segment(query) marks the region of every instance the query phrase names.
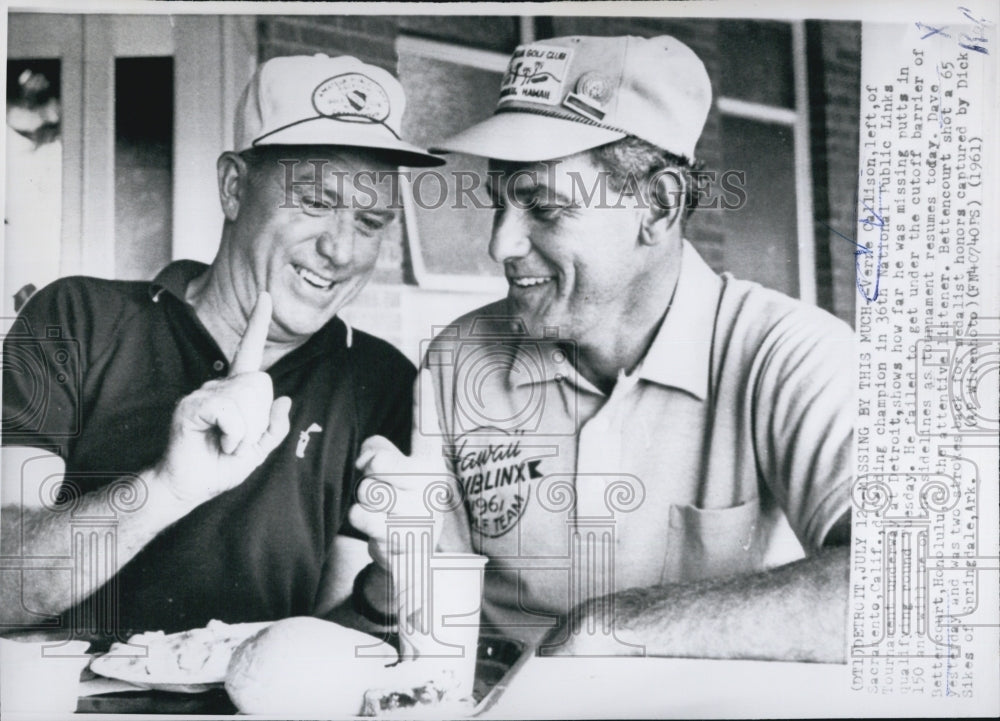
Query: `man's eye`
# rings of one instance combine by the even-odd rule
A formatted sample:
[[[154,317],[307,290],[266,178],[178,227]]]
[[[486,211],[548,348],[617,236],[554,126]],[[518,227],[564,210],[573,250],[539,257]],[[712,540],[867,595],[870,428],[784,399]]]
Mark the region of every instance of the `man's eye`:
[[[389,223],[391,219],[387,217],[374,215],[362,214],[358,216],[358,220],[363,229],[370,231],[378,231],[384,229]]]
[[[531,205],[531,212],[534,217],[540,220],[555,220],[571,209],[565,206],[537,202]]]
[[[300,203],[303,208],[308,211],[308,210],[323,212],[329,211],[334,209],[334,206],[322,199],[309,196],[302,196],[300,199]]]

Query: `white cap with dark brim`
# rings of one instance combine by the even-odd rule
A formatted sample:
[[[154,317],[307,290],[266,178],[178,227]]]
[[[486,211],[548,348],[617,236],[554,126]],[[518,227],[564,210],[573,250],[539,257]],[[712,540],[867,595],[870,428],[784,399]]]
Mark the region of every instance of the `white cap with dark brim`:
[[[384,69],[363,63],[354,57],[328,57],[322,53],[311,56],[290,56],[273,58],[259,67],[240,98],[234,123],[234,150],[239,151],[267,145],[331,146],[368,148],[387,152],[398,164],[413,167],[428,167],[442,165],[445,160],[403,140],[400,135],[406,96],[399,81]]]

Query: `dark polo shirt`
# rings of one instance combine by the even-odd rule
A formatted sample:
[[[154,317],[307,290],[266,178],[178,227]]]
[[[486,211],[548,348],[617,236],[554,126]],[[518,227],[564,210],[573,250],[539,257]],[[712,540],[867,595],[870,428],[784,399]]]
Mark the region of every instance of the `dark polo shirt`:
[[[244,483],[214,498],[164,530],[122,569],[114,580],[66,615],[64,624],[94,626],[101,636],[111,629],[173,631],[202,626],[213,618],[233,623],[311,614],[328,549],[345,522],[355,477],[353,465],[361,441],[374,434],[384,435],[408,452],[414,370],[411,363],[388,343],[348,327],[336,317],[301,346],[268,369],[276,395],[292,398],[291,429],[286,439]],[[230,364],[183,297],[186,284],[207,267],[190,260],[170,264],[152,283],[73,277],[59,280],[31,297],[4,344],[3,444],[42,447],[61,455],[67,465],[63,493],[108,487],[116,478],[152,467],[165,452],[172,413],[178,401],[208,380],[226,375]],[[129,499],[119,499],[114,513],[127,513]]]

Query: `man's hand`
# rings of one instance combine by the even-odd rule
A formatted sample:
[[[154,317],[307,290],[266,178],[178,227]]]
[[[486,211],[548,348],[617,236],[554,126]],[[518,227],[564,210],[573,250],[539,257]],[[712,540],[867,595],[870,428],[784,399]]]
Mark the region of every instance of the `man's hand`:
[[[447,480],[444,462],[436,463],[433,458],[423,457],[416,452],[407,458],[387,439],[381,436],[373,436],[364,442],[356,465],[365,477],[358,486],[357,495],[359,502],[352,506],[349,517],[352,525],[369,537],[369,552],[373,560],[384,570],[390,570],[390,555],[404,553],[402,548],[389,549],[388,528],[389,516],[424,517],[433,522],[432,548],[438,543],[442,524],[442,513],[433,510],[425,500],[425,492],[429,484],[442,484]],[[391,508],[384,510],[372,510],[379,507],[384,493],[390,493],[395,497]]]
[[[383,436],[373,436],[363,442],[355,465],[364,477],[357,490],[357,503],[351,508],[349,517],[352,525],[369,537],[369,552],[373,560],[386,571],[390,570],[390,554],[401,553],[406,549],[390,549],[388,545],[388,516],[424,517],[433,522],[432,548],[436,547],[442,529],[444,509],[456,506],[460,501],[456,484],[450,475],[442,451],[441,438],[414,432],[412,439],[412,453],[407,457]],[[421,392],[415,394],[415,406],[422,396],[426,402],[433,402],[430,374],[425,369],[420,375]],[[388,508],[381,502],[387,494],[395,498]],[[418,409],[414,408],[415,419]]]
[[[40,569],[15,583],[0,583],[0,606],[6,613],[4,620],[19,626],[37,624],[40,613],[60,614],[92,593],[123,567],[162,530],[210,498],[242,482],[288,434],[290,399],[274,399],[270,376],[260,371],[271,315],[271,298],[261,294],[248,322],[248,326],[235,355],[228,378],[211,381],[181,400],[173,414],[167,451],[156,467],[119,479],[140,500],[148,493],[150,502],[138,503],[132,512],[118,514],[114,553],[108,558],[93,556],[96,551],[84,549],[84,571],[79,577]],[[67,539],[72,537],[71,522],[77,513],[54,512],[39,502],[28,508],[21,502],[2,509],[2,538],[17,543],[11,553],[39,558],[58,558],[65,555]],[[14,450],[9,447],[2,454],[5,481],[9,474],[36,491],[28,496],[41,500],[37,489],[52,476],[65,473],[65,464],[60,458],[35,448]],[[107,514],[107,489],[101,489],[82,495],[77,512],[83,517]],[[21,475],[27,468],[31,475]]]
[[[208,381],[201,388],[182,399],[174,411],[167,450],[155,473],[179,501],[197,505],[243,482],[281,442],[288,433],[291,401],[286,396],[274,400],[271,377],[260,370],[272,312],[272,303],[269,294],[262,292],[249,319],[247,328],[234,357],[229,374],[225,379]]]

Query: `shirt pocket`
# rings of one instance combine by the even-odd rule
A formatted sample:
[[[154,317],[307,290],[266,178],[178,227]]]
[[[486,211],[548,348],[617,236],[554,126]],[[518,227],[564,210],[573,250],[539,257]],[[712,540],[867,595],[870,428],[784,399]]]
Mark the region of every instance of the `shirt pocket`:
[[[661,582],[684,582],[758,570],[763,567],[764,543],[760,531],[760,499],[753,499],[738,506],[719,509],[704,509],[689,505],[671,505],[669,513],[668,545]]]

